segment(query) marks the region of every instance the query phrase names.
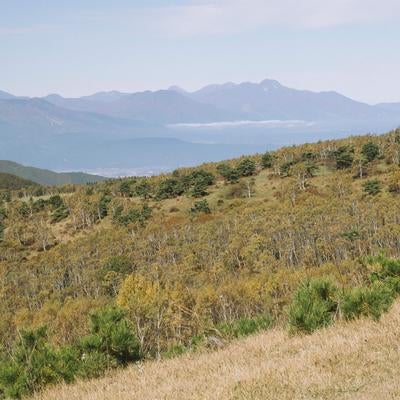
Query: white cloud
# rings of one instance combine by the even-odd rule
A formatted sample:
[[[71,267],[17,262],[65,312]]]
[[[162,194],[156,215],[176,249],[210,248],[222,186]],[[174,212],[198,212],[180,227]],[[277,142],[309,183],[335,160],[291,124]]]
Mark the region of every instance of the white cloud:
[[[209,36],[239,33],[270,26],[300,29],[313,29],[335,27],[335,26],[400,21],[400,0],[245,0],[191,0],[183,5],[169,5],[154,7],[131,7],[123,10],[111,7],[105,10],[101,9],[67,13],[58,22],[53,22],[53,26],[45,25],[19,26],[0,26],[0,35],[18,35],[34,33],[54,29],[59,25],[72,24],[97,24],[107,26],[117,24],[121,27],[126,27],[132,32],[144,35],[152,33],[175,36]]]
[[[335,0],[329,1],[317,0],[204,0],[181,6],[172,6],[146,10],[141,18],[151,20],[154,28],[173,35],[185,36],[190,35],[213,35],[237,33],[255,29],[266,26],[280,26],[296,28],[315,29],[354,24],[378,23],[393,20],[400,20],[400,0]]]
[[[172,128],[216,128],[238,127],[245,126],[262,126],[270,128],[275,128],[279,127],[284,128],[292,128],[301,126],[305,126],[309,127],[314,125],[316,123],[312,121],[294,120],[262,120],[258,121],[248,120],[244,120],[240,121],[229,121],[206,123],[180,123],[167,125]]]

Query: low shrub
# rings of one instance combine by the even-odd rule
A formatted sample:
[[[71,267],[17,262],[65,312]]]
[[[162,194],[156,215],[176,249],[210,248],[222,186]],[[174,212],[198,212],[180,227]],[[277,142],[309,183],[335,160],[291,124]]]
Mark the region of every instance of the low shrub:
[[[117,307],[109,307],[91,315],[91,334],[85,337],[81,341],[81,347],[84,352],[90,353],[95,352],[104,354],[108,358],[110,366],[119,365],[124,365],[132,361],[140,360],[139,343],[133,331],[133,329],[125,318],[125,312]]]
[[[379,268],[372,272],[370,277],[372,282],[379,281],[384,282],[390,287],[397,293],[400,293],[400,260],[387,258],[383,256],[369,258],[368,261],[371,264],[378,264]]]
[[[55,347],[49,343],[45,326],[36,329],[21,331],[18,339],[9,354],[0,354],[0,399],[14,398],[19,399],[34,392],[39,391],[47,385],[62,382],[68,383],[74,381],[75,377],[88,378],[93,378],[101,376],[105,370],[122,365],[140,358],[138,341],[125,317],[125,312],[115,307],[111,307],[93,314],[91,318],[91,334],[83,338],[78,346]]]
[[[261,164],[262,168],[271,168],[273,165],[274,159],[274,155],[269,152],[267,152],[263,154],[261,158]]]
[[[337,310],[337,294],[338,290],[335,284],[328,278],[320,278],[306,281],[301,284],[296,292],[288,310],[288,315],[289,331],[292,333],[311,333],[320,327],[324,327],[330,325]]]
[[[191,214],[198,214],[202,213],[209,214],[211,213],[211,211],[208,203],[205,199],[200,201],[196,201],[190,211]]]
[[[374,196],[380,193],[381,191],[381,182],[377,179],[372,179],[374,180],[369,180],[367,181],[363,184],[364,192],[368,194],[369,195]]]
[[[268,315],[263,315],[253,318],[241,318],[238,320],[220,325],[217,329],[221,332],[222,335],[228,338],[238,338],[247,336],[258,332],[264,330],[266,330],[272,326],[273,322],[273,318]]]
[[[249,158],[244,158],[237,164],[236,169],[237,174],[244,177],[251,176],[256,172],[256,165],[255,161]]]
[[[350,290],[344,294],[342,303],[341,304],[341,308],[343,315],[346,319],[354,319],[362,316],[367,317],[371,317],[376,320],[377,320],[381,317],[382,313],[386,312],[392,304],[395,298],[393,289],[388,285],[382,282],[376,281],[371,284],[371,286],[365,287],[361,287]]]
[[[77,374],[81,378],[86,379],[90,379],[97,378],[102,376],[106,370],[117,366],[116,362],[108,357],[107,354],[96,351],[92,351],[81,355],[80,367]]]
[[[57,383],[62,381],[69,382],[73,381],[75,375],[78,368],[76,360],[77,354],[75,350],[71,348],[56,349],[48,343],[46,328],[42,327],[37,329],[21,331],[19,338],[15,344],[12,351],[9,355],[4,357],[0,364],[0,397],[19,399],[28,394],[41,389],[47,385]]]

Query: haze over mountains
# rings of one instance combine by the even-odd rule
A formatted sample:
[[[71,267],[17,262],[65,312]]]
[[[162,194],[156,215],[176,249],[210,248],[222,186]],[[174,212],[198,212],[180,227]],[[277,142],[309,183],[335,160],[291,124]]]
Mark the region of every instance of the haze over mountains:
[[[130,94],[115,91],[97,93],[93,95],[79,98],[64,98],[58,95],[50,95],[44,98],[51,103],[71,110],[91,112],[122,118],[164,123],[193,123],[244,120],[268,120],[273,119],[327,121],[367,119],[376,120],[394,117],[390,113],[400,105],[388,103],[374,106],[355,101],[335,92],[315,92],[303,90],[290,89],[273,80],[265,80],[259,83],[253,83],[247,82],[239,84],[229,83],[218,85],[210,85],[191,93],[176,86],[154,92],[148,91]]]
[[[244,153],[259,151],[284,145],[373,131],[379,133],[400,125],[400,103],[391,103],[371,105],[355,101],[335,92],[314,92],[288,88],[273,80],[265,80],[259,83],[251,83],[210,85],[194,92],[188,92],[176,86],[166,90],[125,93],[116,91],[104,92],[78,98],[67,98],[54,94],[41,98],[17,97],[0,90],[0,159],[10,159],[27,164],[60,170],[89,170],[107,173],[107,168],[121,174],[138,171],[151,173],[187,165],[237,156]]]

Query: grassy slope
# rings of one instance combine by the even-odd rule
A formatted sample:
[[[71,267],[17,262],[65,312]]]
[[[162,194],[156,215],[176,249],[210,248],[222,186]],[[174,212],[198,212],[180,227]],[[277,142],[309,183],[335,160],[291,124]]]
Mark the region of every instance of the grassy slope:
[[[103,177],[79,172],[63,173],[57,173],[49,170],[32,167],[28,167],[14,162],[4,160],[0,160],[0,172],[9,173],[34,182],[44,185],[59,185],[71,183],[80,184],[100,181],[106,179]]]
[[[349,323],[340,323],[309,336],[301,337],[289,337],[285,330],[277,329],[232,343],[228,347],[211,353],[189,354],[175,359],[158,362],[150,362],[120,371],[98,380],[78,383],[72,386],[61,386],[53,388],[37,396],[36,400],[115,400],[119,399],[132,400],[174,400],[178,399],[193,400],[245,400],[338,399],[400,399],[400,383],[397,372],[400,361],[400,303],[397,303],[379,323],[368,320],[359,320]]]

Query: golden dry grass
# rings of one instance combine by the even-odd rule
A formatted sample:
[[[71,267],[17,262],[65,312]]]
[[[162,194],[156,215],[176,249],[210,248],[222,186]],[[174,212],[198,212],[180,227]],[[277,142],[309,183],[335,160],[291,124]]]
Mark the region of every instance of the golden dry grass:
[[[400,302],[378,323],[368,320],[359,320],[347,324],[341,323],[306,337],[289,337],[285,331],[277,329],[236,342],[223,349],[211,353],[189,354],[175,359],[158,362],[148,362],[140,366],[133,366],[125,370],[116,372],[104,378],[87,382],[80,382],[71,386],[58,386],[36,396],[35,400],[132,400],[136,399],[161,400],[226,400],[326,399],[378,400],[391,399],[400,399],[400,380],[398,375],[400,364]]]

